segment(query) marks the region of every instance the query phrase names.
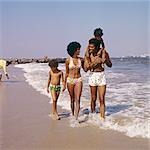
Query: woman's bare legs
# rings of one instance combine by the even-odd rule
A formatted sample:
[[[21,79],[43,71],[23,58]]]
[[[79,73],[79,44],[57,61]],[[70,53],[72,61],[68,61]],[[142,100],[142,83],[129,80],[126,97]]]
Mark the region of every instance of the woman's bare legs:
[[[105,118],[105,97],[106,89],[106,85],[102,86],[99,86],[98,89],[99,96],[100,106],[100,118],[101,116],[104,120]]]
[[[83,83],[81,82],[77,82],[75,85],[74,89],[75,99],[76,106],[75,107],[75,116],[77,120],[78,118],[78,117],[80,109],[80,98],[81,96]]]
[[[67,86],[70,97],[71,101],[71,108],[72,114],[74,117],[74,104],[75,100],[74,89],[74,84],[67,83]]]
[[[92,113],[95,112],[96,103],[97,95],[97,86],[90,86],[91,96],[91,111]]]

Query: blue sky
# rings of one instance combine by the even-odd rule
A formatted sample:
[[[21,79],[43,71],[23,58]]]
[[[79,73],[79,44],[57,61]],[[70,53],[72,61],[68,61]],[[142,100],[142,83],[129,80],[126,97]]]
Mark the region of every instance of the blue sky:
[[[13,0],[1,0],[0,3],[0,46],[0,56],[5,57],[41,57],[45,56],[54,57],[66,57],[67,55],[66,48],[69,43],[73,41],[78,41],[81,45],[81,56],[83,56],[86,47],[89,39],[93,37],[93,29],[100,27],[103,29],[104,34],[103,38],[107,49],[111,56],[114,57],[121,56],[138,55],[150,53],[149,48],[148,42],[150,31],[148,27],[149,21],[150,10],[149,9],[150,4],[148,0],[143,1],[137,0],[112,1],[114,0],[104,1],[101,0],[97,1],[52,1],[48,0],[44,1],[36,0],[17,1]]]

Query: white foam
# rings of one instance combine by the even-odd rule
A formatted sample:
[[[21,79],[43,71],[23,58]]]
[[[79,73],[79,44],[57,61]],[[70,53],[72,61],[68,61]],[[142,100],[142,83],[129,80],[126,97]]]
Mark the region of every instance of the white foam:
[[[107,71],[107,77],[108,81],[106,97],[106,120],[101,122],[99,113],[93,114],[90,113],[90,95],[88,83],[88,79],[89,73],[85,73],[81,71],[83,78],[83,91],[81,99],[81,109],[79,119],[80,124],[75,122],[70,119],[70,126],[75,127],[93,126],[97,126],[102,129],[110,129],[118,131],[123,133],[131,137],[135,137],[150,138],[149,131],[149,127],[150,121],[146,119],[150,117],[150,112],[149,105],[147,105],[149,93],[150,86],[145,83],[125,82],[120,82],[119,84],[115,84],[124,79],[128,82],[129,77],[122,73],[118,73],[111,71]],[[33,63],[31,64],[24,64],[16,65],[16,67],[21,68],[25,71],[24,75],[27,81],[34,89],[38,91],[42,94],[50,97],[50,103],[52,103],[51,96],[46,90],[49,68],[47,64],[41,64]],[[70,101],[67,89],[60,95],[58,101],[58,105],[65,109],[70,111]],[[63,64],[58,67],[64,71],[65,69]],[[97,110],[99,110],[99,102],[97,102]]]

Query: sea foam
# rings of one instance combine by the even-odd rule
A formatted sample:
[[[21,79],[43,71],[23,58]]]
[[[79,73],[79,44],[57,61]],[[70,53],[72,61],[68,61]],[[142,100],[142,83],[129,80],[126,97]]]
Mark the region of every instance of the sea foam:
[[[107,83],[106,102],[106,121],[100,121],[99,108],[99,104],[97,100],[97,108],[96,106],[97,113],[93,114],[90,113],[90,92],[88,84],[88,79],[89,73],[85,73],[82,69],[81,73],[83,78],[83,90],[81,98],[81,107],[79,119],[82,123],[78,124],[70,117],[70,126],[73,127],[96,126],[100,128],[105,130],[110,129],[121,132],[130,137],[150,138],[149,129],[150,120],[149,119],[150,110],[148,104],[147,106],[148,99],[150,95],[149,94],[150,84],[143,83],[137,82],[133,82],[133,78],[131,74],[126,74],[118,69],[120,66],[112,70],[106,70]],[[50,99],[50,103],[52,103],[51,96],[46,91],[49,69],[48,64],[42,64],[33,63],[29,64],[20,64],[15,66],[24,70],[24,75],[28,83],[37,91],[44,95],[48,96]],[[58,105],[60,106],[68,112],[71,113],[70,106],[70,102],[69,95],[66,89],[64,92],[60,94],[58,101]],[[63,63],[59,67],[65,74],[65,67]]]

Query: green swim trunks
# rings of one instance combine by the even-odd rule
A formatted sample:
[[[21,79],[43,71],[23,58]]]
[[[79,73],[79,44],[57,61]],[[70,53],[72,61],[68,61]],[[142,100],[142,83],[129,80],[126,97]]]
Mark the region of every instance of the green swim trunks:
[[[51,91],[60,92],[61,90],[61,85],[52,85],[51,83],[50,88]]]

